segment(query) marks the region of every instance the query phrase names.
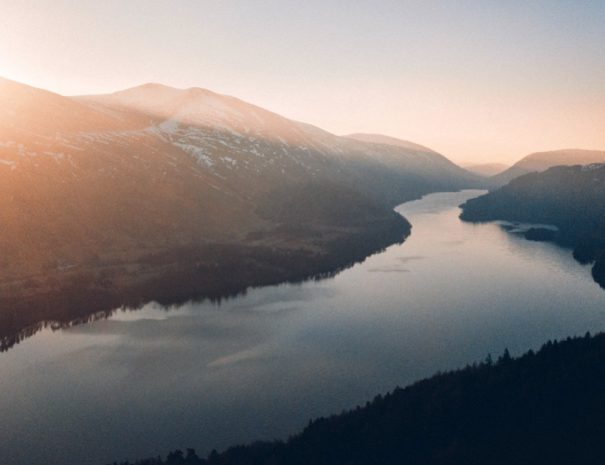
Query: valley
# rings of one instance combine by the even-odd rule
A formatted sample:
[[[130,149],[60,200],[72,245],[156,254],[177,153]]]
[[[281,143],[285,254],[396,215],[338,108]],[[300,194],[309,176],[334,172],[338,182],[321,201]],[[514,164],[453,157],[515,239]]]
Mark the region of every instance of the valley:
[[[193,447],[201,455],[258,440],[284,439],[303,430],[309,419],[334,414],[430,375],[484,359],[491,353],[495,360],[507,347],[513,357],[538,348],[547,340],[605,330],[605,292],[591,280],[590,269],[574,260],[570,251],[548,242],[531,242],[494,224],[461,222],[459,204],[485,194],[485,190],[432,194],[396,207],[399,215],[408,219],[413,228],[407,239],[323,279],[256,287],[234,297],[171,305],[149,303],[62,328],[47,326],[0,355],[3,426],[0,433],[7,465],[76,465],[88,461],[99,465],[166,454],[173,449]],[[14,434],[27,427],[28,435]]]
[[[409,235],[409,224],[391,209],[399,203],[431,192],[481,186],[483,179],[466,171],[430,149],[397,139],[368,135],[337,136],[310,125],[296,122],[238,99],[198,88],[180,89],[150,83],[108,95],[67,97],[7,80],[0,80],[3,107],[0,111],[0,319],[0,346],[5,349],[47,325],[59,327],[97,317],[119,306],[137,306],[152,300],[168,304],[209,297],[217,298],[245,291],[248,287],[300,280],[337,271]]]
[[[0,465],[597,465],[605,462],[605,68],[605,2],[328,1],[294,1],[0,0]]]

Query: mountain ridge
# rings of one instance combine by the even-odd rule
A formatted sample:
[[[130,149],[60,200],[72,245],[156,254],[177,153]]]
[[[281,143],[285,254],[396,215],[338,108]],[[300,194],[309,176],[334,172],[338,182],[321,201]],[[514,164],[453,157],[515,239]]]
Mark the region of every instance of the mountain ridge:
[[[541,172],[554,166],[562,166],[585,165],[605,162],[605,151],[600,150],[582,149],[560,149],[558,150],[535,152],[524,157],[506,170],[491,177],[491,181],[497,186],[501,186],[506,184],[515,178],[531,172]]]
[[[145,300],[171,301],[242,291],[248,286],[301,278],[335,270],[408,235],[410,225],[392,210],[395,205],[431,192],[477,186],[478,179],[438,155],[419,154],[400,147],[367,143],[340,137],[305,123],[298,123],[238,99],[198,88],[180,90],[152,83],[102,96],[66,97],[17,83],[4,84],[6,94],[13,95],[0,119],[0,248],[4,252],[0,261],[0,338],[45,320],[68,322],[82,316],[83,308],[99,311],[126,303],[135,306]]]
[[[344,137],[365,142],[375,143],[398,146],[422,152],[433,153],[437,153],[437,152],[425,146],[409,141],[385,135],[373,133],[353,133],[342,136]]]

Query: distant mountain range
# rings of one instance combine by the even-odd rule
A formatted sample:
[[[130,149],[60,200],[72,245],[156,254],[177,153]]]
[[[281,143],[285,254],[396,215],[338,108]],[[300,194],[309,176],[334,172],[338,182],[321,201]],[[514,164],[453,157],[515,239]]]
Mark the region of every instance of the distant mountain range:
[[[605,163],[605,151],[577,149],[565,149],[561,150],[539,152],[533,153],[526,156],[511,166],[499,163],[493,163],[465,164],[461,165],[464,169],[475,174],[489,178],[488,184],[493,187],[499,187],[504,185],[518,177],[533,172],[541,172],[555,166],[587,165],[597,163]]]
[[[367,135],[337,136],[316,127],[291,120],[238,99],[198,88],[177,89],[157,84],[148,84],[107,95],[66,97],[1,78],[0,83],[0,299],[0,337],[49,321],[67,322],[121,304],[133,305],[151,299],[170,302],[241,291],[247,287],[332,271],[406,236],[410,226],[392,210],[396,204],[432,192],[480,186],[480,178],[425,147],[383,136]]]
[[[512,166],[498,174],[494,175],[491,179],[494,185],[501,186],[522,175],[532,172],[541,172],[554,166],[562,166],[585,165],[596,163],[605,163],[605,151],[574,149],[567,149],[563,150],[551,151],[533,153],[523,158]],[[466,168],[472,171],[472,169]]]
[[[465,169],[471,172],[482,176],[489,177],[494,176],[504,171],[509,168],[509,166],[501,163],[484,163],[480,164],[466,164],[460,165]]]
[[[540,173],[530,173],[515,179],[505,186],[482,196],[470,200],[463,204],[461,218],[473,222],[499,220],[556,225],[559,231],[555,232],[533,228],[526,237],[533,240],[552,240],[574,249],[574,257],[583,263],[594,263],[592,272],[595,280],[605,289],[605,164],[594,164],[582,166],[557,166]]]

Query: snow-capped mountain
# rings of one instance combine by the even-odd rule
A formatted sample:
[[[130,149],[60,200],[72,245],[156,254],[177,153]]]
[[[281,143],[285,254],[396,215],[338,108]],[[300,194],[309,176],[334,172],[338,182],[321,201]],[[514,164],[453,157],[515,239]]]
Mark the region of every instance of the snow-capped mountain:
[[[477,178],[431,150],[395,139],[337,136],[316,127],[291,120],[238,99],[197,88],[180,90],[157,84],[148,84],[108,95],[67,97],[7,80],[0,81],[0,308],[22,306],[33,295],[59,299],[67,286],[86,302],[77,308],[91,307],[90,295],[96,295],[95,310],[115,304],[116,296],[132,296],[128,301],[173,296],[183,297],[194,287],[217,292],[218,278],[228,271],[230,279],[219,280],[234,289],[341,266],[350,259],[338,244],[342,242],[353,248],[352,238],[373,233],[356,254],[392,240],[397,228],[401,237],[402,220],[391,209],[398,203],[436,190],[448,190],[476,186]],[[8,324],[0,310],[0,333],[5,325],[17,328],[42,319],[65,319],[69,311],[57,304],[35,317],[26,318],[13,312]],[[297,260],[291,268],[277,264]],[[182,276],[177,283],[167,276]]]
[[[412,143],[382,136],[358,136],[339,137],[313,126],[291,120],[233,97],[221,95],[204,89],[195,88],[180,90],[157,84],[148,84],[109,95],[83,97],[78,100],[111,111],[137,112],[149,118],[147,131],[156,135],[192,157],[209,172],[221,179],[245,182],[260,176],[276,178],[277,182],[301,181],[305,177],[351,180],[356,179],[356,186],[362,185],[382,197],[394,195],[390,201],[394,201],[403,187],[381,189],[384,182],[376,183],[376,178],[371,176],[372,187],[363,181],[373,171],[388,172],[387,177],[395,174],[407,176],[413,175],[419,178],[407,182],[437,183],[436,188],[455,188],[477,179],[434,151]],[[256,187],[272,187],[274,181]]]

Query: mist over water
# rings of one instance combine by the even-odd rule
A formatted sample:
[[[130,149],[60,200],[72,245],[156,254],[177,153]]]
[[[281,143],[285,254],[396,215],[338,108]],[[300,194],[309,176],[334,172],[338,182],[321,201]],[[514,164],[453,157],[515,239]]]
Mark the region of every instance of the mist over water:
[[[245,295],[217,303],[205,302],[166,309],[152,303],[137,311],[118,312],[108,319],[59,331],[44,330],[0,356],[0,464],[101,464],[115,460],[148,456],[176,448],[195,447],[200,453],[245,441],[286,436],[302,428],[310,417],[335,413],[440,370],[451,369],[501,353],[507,347],[513,355],[541,345],[545,340],[605,330],[605,293],[591,278],[590,269],[575,262],[569,251],[547,243],[529,242],[495,224],[472,224],[460,222],[458,205],[482,191],[433,194],[397,208],[414,226],[410,238],[327,280],[252,289]]]

